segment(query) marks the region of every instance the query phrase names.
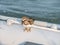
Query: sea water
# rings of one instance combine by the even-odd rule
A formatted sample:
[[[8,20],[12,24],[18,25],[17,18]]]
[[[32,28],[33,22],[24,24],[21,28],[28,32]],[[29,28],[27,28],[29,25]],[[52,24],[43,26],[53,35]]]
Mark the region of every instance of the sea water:
[[[60,25],[60,20],[59,22],[60,18],[60,0],[0,0],[0,15],[10,16],[15,17],[21,18],[23,16],[27,16],[37,20],[45,21],[55,23],[59,23]]]

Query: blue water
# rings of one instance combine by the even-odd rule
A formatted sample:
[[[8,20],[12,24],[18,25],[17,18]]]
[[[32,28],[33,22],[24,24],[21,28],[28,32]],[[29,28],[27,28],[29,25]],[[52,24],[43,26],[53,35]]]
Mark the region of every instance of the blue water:
[[[37,20],[46,21],[53,23],[59,23],[60,25],[60,0],[0,0],[0,15],[10,16],[15,17],[21,18],[23,16],[27,16]]]

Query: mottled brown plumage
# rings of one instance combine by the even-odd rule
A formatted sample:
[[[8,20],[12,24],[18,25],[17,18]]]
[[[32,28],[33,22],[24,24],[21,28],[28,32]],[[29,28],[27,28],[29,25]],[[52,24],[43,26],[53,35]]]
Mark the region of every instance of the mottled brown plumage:
[[[31,31],[31,27],[29,27],[26,25],[32,25],[34,21],[32,21],[34,20],[25,16],[23,17],[22,18],[22,24],[25,25],[25,27],[24,31],[28,31],[27,32]]]

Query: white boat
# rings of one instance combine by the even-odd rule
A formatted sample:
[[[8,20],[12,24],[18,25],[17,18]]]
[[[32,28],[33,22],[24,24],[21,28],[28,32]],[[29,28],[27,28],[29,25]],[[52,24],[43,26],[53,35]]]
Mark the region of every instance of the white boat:
[[[31,32],[24,32],[23,29],[24,28],[23,25],[21,25],[21,23],[13,24],[14,25],[8,26],[6,21],[0,21],[0,43],[4,45],[19,45],[20,44],[21,45],[22,43],[24,43],[24,42],[33,42],[33,43],[42,44],[42,45],[60,45],[60,30],[58,30],[59,26],[57,24],[47,23],[48,22],[36,21],[34,22],[34,25],[32,25],[32,29],[31,29]],[[13,19],[13,17],[0,16],[0,19],[3,19],[3,20]],[[21,20],[22,19],[14,18],[14,19],[16,19],[16,22],[17,20]],[[17,21],[20,22],[20,21]],[[43,23],[41,24],[41,23]],[[43,24],[43,25],[42,25]]]

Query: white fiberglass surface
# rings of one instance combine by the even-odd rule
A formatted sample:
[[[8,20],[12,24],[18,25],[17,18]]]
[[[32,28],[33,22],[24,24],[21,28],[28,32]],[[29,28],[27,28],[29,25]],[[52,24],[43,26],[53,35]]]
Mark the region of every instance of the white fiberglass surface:
[[[39,44],[48,45],[60,45],[60,32],[54,32],[46,30],[39,29],[33,28],[32,27],[31,32],[25,32],[23,31],[24,27],[22,25],[14,24],[10,26],[7,25],[6,22],[2,21],[0,21],[0,42],[5,45],[17,45],[26,41],[34,42]]]

